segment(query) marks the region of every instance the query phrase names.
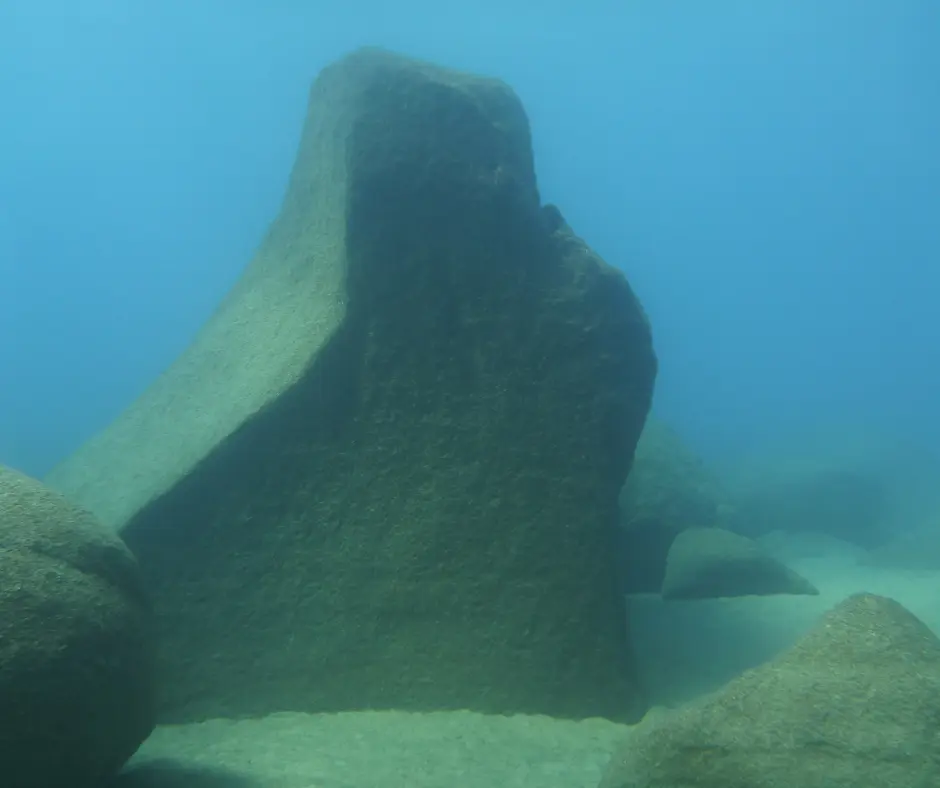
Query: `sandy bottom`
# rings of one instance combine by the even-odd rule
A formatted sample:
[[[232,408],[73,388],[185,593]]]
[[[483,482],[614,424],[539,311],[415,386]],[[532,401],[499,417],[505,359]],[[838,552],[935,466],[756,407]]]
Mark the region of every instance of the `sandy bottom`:
[[[865,564],[863,552],[847,544],[813,534],[774,536],[764,541],[764,547],[815,584],[821,593],[817,596],[749,597],[681,602],[665,602],[657,595],[634,596],[630,601],[631,630],[640,673],[654,704],[675,706],[717,688],[746,670],[764,663],[795,643],[823,614],[851,594],[864,591],[890,597],[902,604],[940,636],[940,571],[884,568]]]
[[[353,712],[318,715],[286,713],[250,720],[213,720],[197,724],[160,727],[144,745],[114,788],[455,788],[462,785],[483,788],[596,788],[613,750],[630,734],[630,728],[601,720],[574,722],[524,716],[498,717],[467,712],[419,714],[396,712]],[[631,627],[640,670],[654,705],[676,706],[715,689],[747,669],[767,661],[794,643],[824,612],[852,593],[866,591],[893,597],[940,634],[940,571],[887,569],[864,565],[859,552],[847,545],[811,535],[774,540],[764,546],[817,585],[820,596],[724,599],[690,602],[663,602],[657,595],[631,598]]]
[[[495,717],[466,712],[421,714],[394,712],[358,712],[317,715],[282,713],[254,720],[210,720],[202,723],[159,727],[117,781],[115,788],[400,788],[443,788],[453,786],[559,788],[596,788],[613,749],[630,733],[628,727],[601,720],[570,722],[541,717]]]

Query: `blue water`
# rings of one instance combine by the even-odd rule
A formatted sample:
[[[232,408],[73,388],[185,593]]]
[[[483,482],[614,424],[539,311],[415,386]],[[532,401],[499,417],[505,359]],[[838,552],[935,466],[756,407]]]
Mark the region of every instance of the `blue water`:
[[[309,85],[321,67],[359,44],[375,44],[506,79],[522,97],[532,120],[542,196],[559,204],[578,233],[629,276],[651,314],[661,365],[655,409],[708,457],[725,458],[813,424],[851,421],[877,427],[930,448],[940,446],[940,145],[940,4],[933,0],[807,0],[538,3],[288,2],[0,0],[0,461],[38,476],[112,419],[183,349],[246,264],[278,207],[297,145]]]

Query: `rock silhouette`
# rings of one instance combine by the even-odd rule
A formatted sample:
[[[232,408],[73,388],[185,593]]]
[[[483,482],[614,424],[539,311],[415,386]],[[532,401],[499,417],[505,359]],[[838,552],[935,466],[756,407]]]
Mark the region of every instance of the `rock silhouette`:
[[[376,50],[362,50],[331,65],[314,83],[302,139],[282,209],[245,273],[190,347],[123,415],[51,474],[48,481],[119,529],[137,555],[155,598],[162,639],[163,719],[179,721],[282,710],[321,711],[364,708],[449,709],[631,719],[642,707],[630,671],[624,603],[616,582],[617,499],[650,403],[656,367],[648,321],[623,275],[604,263],[566,224],[557,208],[540,205],[527,118],[519,100],[505,84]]]

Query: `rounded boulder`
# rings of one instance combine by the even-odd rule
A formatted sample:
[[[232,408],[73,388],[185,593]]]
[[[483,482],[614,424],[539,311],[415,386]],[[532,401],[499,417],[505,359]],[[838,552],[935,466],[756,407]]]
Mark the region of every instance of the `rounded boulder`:
[[[4,786],[94,786],[115,774],[155,727],[154,651],[152,615],[134,557],[117,535],[41,483],[0,466],[0,759]]]

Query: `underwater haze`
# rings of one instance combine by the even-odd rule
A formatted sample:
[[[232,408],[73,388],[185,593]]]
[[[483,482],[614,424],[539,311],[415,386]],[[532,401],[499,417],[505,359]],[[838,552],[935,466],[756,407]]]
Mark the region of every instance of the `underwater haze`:
[[[573,788],[940,787],[940,0],[584,0],[576,3],[274,0],[0,0],[0,787],[237,788],[336,786]]]
[[[301,131],[310,83],[324,65],[366,43],[503,79],[516,90],[530,115],[542,197],[559,205],[577,233],[628,276],[650,315],[660,366],[654,410],[706,456],[720,460],[746,453],[811,425],[862,424],[934,451],[940,444],[940,322],[936,310],[940,280],[940,6],[933,0],[863,0],[731,2],[391,3],[0,0],[0,371],[0,461],[39,477],[109,422],[182,352],[245,267],[279,208]]]

